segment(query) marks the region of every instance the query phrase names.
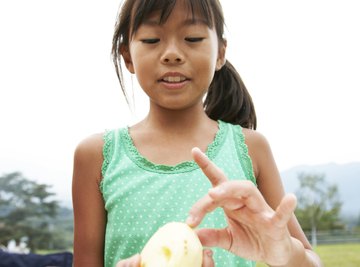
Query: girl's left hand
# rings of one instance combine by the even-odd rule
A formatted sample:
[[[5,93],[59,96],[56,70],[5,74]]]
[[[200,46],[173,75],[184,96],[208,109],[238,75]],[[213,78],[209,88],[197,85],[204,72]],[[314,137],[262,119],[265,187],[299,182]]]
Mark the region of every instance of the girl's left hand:
[[[195,227],[200,224],[205,215],[218,207],[222,207],[225,213],[228,224],[226,228],[222,229],[199,229],[197,232],[202,244],[209,247],[220,247],[229,251],[239,256],[252,260],[265,262],[271,265],[283,265],[288,262],[293,248],[293,242],[287,227],[287,224],[292,216],[296,206],[296,197],[293,195],[286,195],[282,200],[278,207],[275,211],[267,204],[261,193],[253,183],[245,180],[229,181],[222,171],[203,154],[199,149],[195,148],[193,152],[194,159],[211,182],[213,186],[205,196],[196,203],[191,208],[187,222],[190,226]]]
[[[140,254],[136,254],[131,257],[124,260],[119,261],[116,265],[116,267],[140,267],[141,265],[141,259]]]

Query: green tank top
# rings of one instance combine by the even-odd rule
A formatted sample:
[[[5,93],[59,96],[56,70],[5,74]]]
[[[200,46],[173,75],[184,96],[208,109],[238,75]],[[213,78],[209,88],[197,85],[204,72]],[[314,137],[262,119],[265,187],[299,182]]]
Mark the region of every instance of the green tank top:
[[[118,261],[140,252],[150,237],[156,232],[158,228],[171,221],[177,221],[184,222],[192,205],[207,193],[211,187],[211,183],[194,161],[184,162],[174,166],[160,165],[152,163],[142,156],[134,145],[127,128],[105,131],[104,138],[102,174],[103,178],[100,187],[103,197],[107,214],[107,223],[106,227],[104,259],[105,267],[114,267]],[[251,161],[242,131],[240,126],[218,121],[218,131],[212,143],[208,146],[206,154],[216,165],[222,169],[229,179],[250,180],[256,184]],[[214,258],[216,267],[230,267],[234,266],[251,267],[255,266],[255,262],[246,260],[236,256],[221,248],[213,248]],[[207,215],[199,227],[214,228],[222,228],[226,226],[226,221],[222,209],[219,208]]]

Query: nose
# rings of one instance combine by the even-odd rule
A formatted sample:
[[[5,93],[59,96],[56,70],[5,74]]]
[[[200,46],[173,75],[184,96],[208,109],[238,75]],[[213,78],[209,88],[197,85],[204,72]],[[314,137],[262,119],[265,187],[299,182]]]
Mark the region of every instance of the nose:
[[[176,44],[172,42],[172,43],[167,44],[161,57],[161,62],[165,64],[182,64],[184,61],[184,56],[179,46]]]

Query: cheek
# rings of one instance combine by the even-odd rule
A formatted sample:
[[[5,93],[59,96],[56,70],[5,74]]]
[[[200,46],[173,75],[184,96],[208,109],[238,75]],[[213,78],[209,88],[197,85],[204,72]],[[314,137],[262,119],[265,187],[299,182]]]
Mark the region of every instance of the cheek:
[[[145,56],[135,61],[134,62],[134,66],[135,74],[137,81],[143,90],[145,90],[148,88],[152,88],[154,82],[156,78],[154,75],[154,65],[153,60],[151,60],[147,57]]]
[[[202,58],[202,66],[199,70],[203,72],[203,75],[207,75],[206,74],[212,79],[213,76],[215,72],[216,68],[217,57],[215,53],[212,51],[208,51]]]
[[[146,81],[146,77],[149,77],[149,75],[153,69],[154,66],[153,61],[154,60],[149,57],[149,54],[147,54],[139,53],[135,51],[132,55],[132,60],[133,66],[135,73],[136,76],[140,83],[141,82]]]
[[[216,45],[208,47],[208,49],[204,50],[202,57],[203,59],[204,65],[203,67],[209,72],[210,72],[212,76],[215,73],[218,56],[219,52],[218,54],[217,46]]]
[[[148,57],[149,57],[149,53],[145,52],[144,49],[141,48],[141,44],[140,44],[137,42],[132,42],[130,46],[130,51],[132,62],[134,66],[135,70],[139,71],[138,70],[145,67],[146,65],[145,63]]]

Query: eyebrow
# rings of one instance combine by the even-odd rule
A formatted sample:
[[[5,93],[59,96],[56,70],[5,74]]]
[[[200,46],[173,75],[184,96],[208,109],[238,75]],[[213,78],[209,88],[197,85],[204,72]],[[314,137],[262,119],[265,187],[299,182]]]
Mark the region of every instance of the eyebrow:
[[[191,19],[187,19],[182,22],[181,25],[182,26],[196,25],[201,24],[208,26],[208,25],[207,21],[203,19],[193,18]],[[158,20],[152,19],[145,19],[141,24],[149,26],[158,26],[162,24]]]

